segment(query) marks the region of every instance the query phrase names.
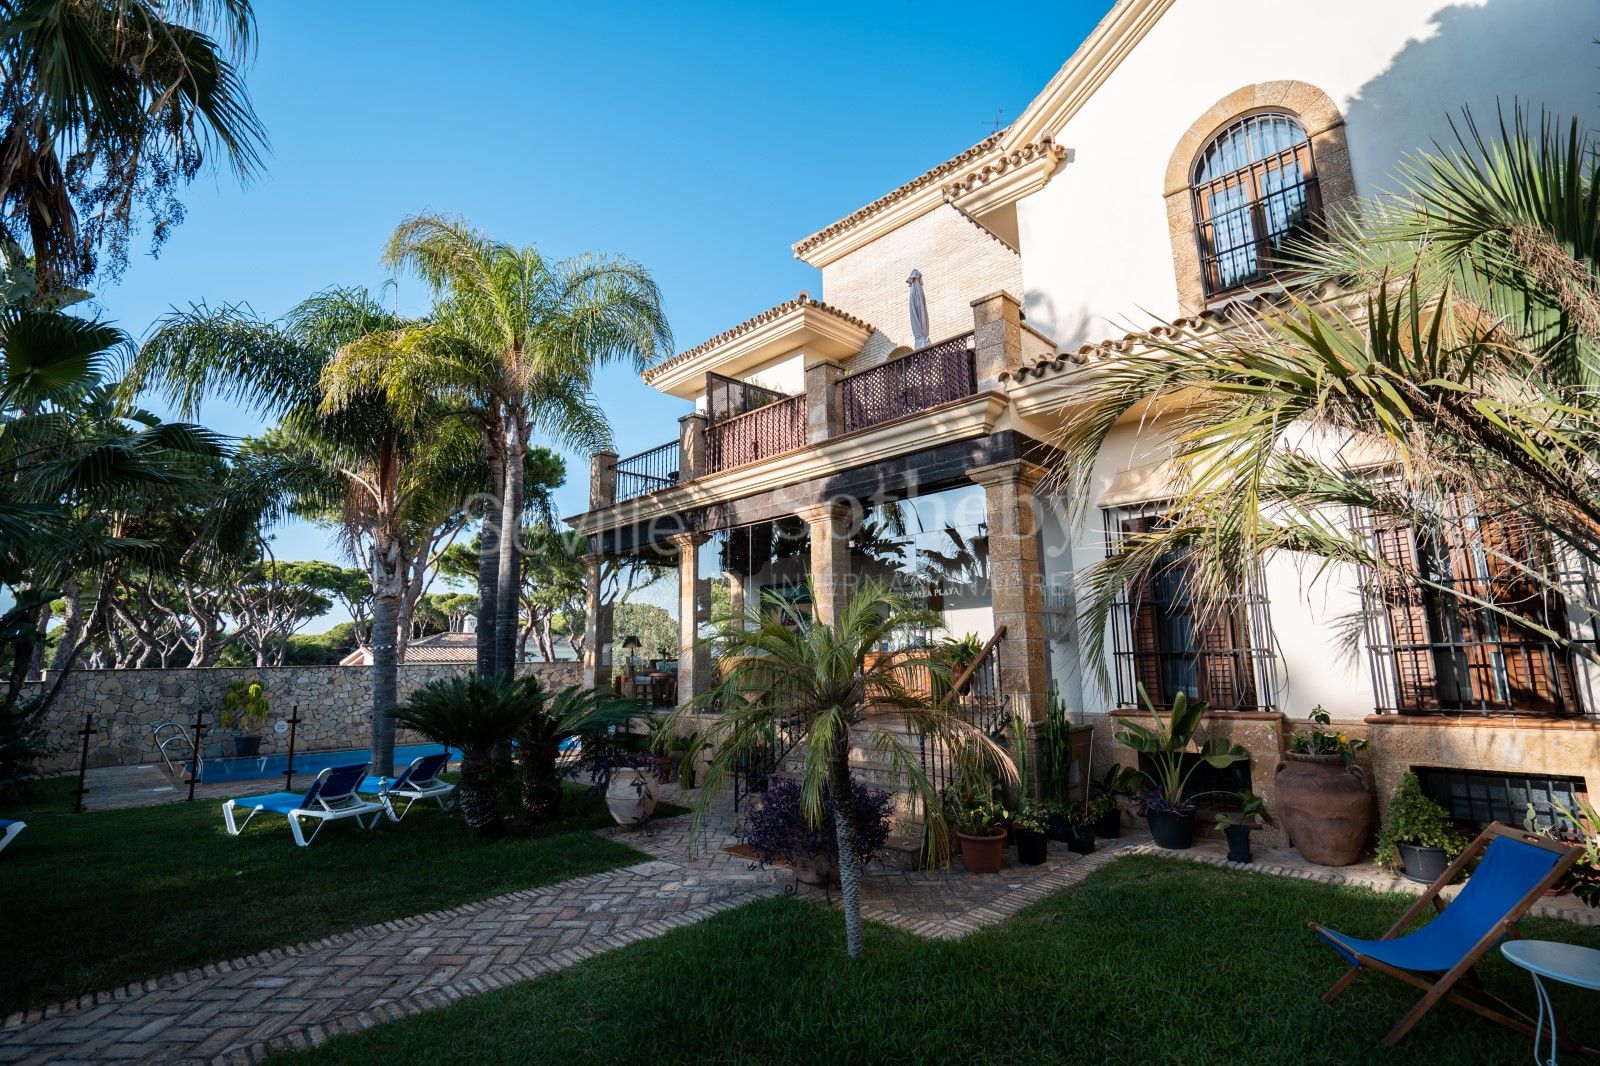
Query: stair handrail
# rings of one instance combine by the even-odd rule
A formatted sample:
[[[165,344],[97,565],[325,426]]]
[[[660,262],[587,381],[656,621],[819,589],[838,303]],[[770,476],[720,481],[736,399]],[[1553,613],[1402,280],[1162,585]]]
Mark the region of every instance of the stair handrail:
[[[1007,625],[1001,624],[983,646],[979,653],[952,682],[950,689],[946,696],[946,701],[958,699],[960,694],[971,682],[972,678],[979,668],[983,666],[996,649],[999,643],[1007,635]]]

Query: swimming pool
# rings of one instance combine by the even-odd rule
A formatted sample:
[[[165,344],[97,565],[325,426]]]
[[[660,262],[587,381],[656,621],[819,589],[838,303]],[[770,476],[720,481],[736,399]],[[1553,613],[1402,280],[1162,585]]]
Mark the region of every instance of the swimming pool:
[[[263,755],[250,757],[215,757],[202,759],[198,781],[209,783],[283,778],[287,767],[287,755]],[[329,767],[371,761],[370,749],[343,749],[336,750],[297,752],[294,758],[294,768],[296,775],[317,773]],[[398,772],[416,758],[441,751],[441,745],[429,743],[400,745],[395,748],[395,767]],[[460,751],[450,748],[450,760],[453,764],[460,759]]]

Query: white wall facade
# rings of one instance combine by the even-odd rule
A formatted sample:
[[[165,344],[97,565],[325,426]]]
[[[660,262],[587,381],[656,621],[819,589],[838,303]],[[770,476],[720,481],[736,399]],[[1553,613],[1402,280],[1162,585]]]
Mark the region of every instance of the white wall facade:
[[[1180,140],[1215,102],[1247,85],[1275,81],[1303,81],[1329,94],[1343,115],[1351,168],[1359,197],[1392,187],[1399,163],[1409,153],[1452,138],[1450,123],[1466,105],[1485,126],[1496,122],[1497,101],[1521,100],[1600,128],[1600,5],[1591,0],[1352,0],[1337,7],[1310,0],[1177,0],[1079,109],[1051,135],[1072,154],[1046,185],[1017,203],[1027,319],[1067,351],[1180,315],[1171,235],[1163,192],[1168,165]],[[1336,569],[1319,573],[1315,562],[1283,556],[1264,567],[1278,678],[1273,704],[1297,719],[1319,703],[1342,719],[1360,719],[1374,709],[1371,673],[1365,646],[1347,640],[1359,602],[1356,574]],[[1105,553],[1102,514],[1092,499],[1077,509],[1060,500],[1044,524],[1045,580],[1054,587]],[[1117,472],[1161,457],[1159,430],[1148,426],[1114,431],[1100,459],[1094,493],[1103,492]],[[1052,641],[1052,671],[1064,690],[1082,691],[1085,711],[1114,707],[1114,695],[1096,685],[1097,671],[1080,667],[1073,641]]]
[[[1493,123],[1498,100],[1533,102],[1599,127],[1600,5],[1589,0],[1352,0],[1336,5],[1309,0],[1177,0],[1076,113],[1050,134],[1073,154],[1045,186],[1017,204],[1028,320],[1069,349],[1179,314],[1163,195],[1164,171],[1181,137],[1212,104],[1245,85],[1280,80],[1304,81],[1330,95],[1343,114],[1358,194],[1369,195],[1390,184],[1398,162],[1408,153],[1451,138],[1449,121],[1467,104],[1482,123]]]

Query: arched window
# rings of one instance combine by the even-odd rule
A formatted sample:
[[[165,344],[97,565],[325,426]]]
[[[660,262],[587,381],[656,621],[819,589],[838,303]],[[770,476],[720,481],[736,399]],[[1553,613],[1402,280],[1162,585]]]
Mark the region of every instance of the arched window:
[[[1286,114],[1265,113],[1248,116],[1223,129],[1200,154],[1192,177],[1195,227],[1207,296],[1219,295],[1282,273],[1279,252],[1285,244],[1319,221],[1321,209],[1311,143],[1300,123]]]

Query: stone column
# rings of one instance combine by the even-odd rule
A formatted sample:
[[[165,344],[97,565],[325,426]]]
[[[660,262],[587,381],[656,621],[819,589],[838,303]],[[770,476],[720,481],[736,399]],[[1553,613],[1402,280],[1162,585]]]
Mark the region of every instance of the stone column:
[[[802,508],[796,514],[808,524],[810,536],[811,579],[814,597],[813,614],[818,621],[829,625],[838,617],[838,613],[851,589],[851,572],[848,539],[853,508],[846,503],[831,502]]]
[[[1033,491],[1046,472],[1042,467],[1019,459],[970,470],[969,477],[984,488],[989,532],[989,566],[994,627],[1006,626],[1006,635],[997,648],[1003,690],[1019,698],[1027,708],[1031,721],[1042,721],[1048,690],[1048,646],[1043,602],[1038,509]]]
[[[709,418],[705,413],[695,412],[680,418],[680,455],[679,478],[680,483],[690,482],[710,474],[712,469],[708,432]]]
[[[590,497],[589,510],[594,511],[603,510],[616,504],[617,454],[611,451],[599,451],[590,456]]]
[[[584,686],[609,688],[611,680],[611,655],[613,610],[611,605],[602,603],[604,567],[609,557],[599,554],[587,554],[582,557],[586,568],[586,618],[583,663]]]
[[[1022,310],[1020,301],[1009,292],[999,291],[973,301],[976,387],[979,392],[1001,389],[1000,374],[1017,368],[1021,365],[1021,332]]]
[[[709,651],[701,642],[700,626],[710,618],[709,586],[702,588],[699,578],[698,549],[710,539],[704,533],[679,533],[669,538],[679,551],[679,571],[680,649],[678,683],[679,703],[684,703],[711,689],[715,683],[714,668]]]
[[[747,610],[746,595],[747,579],[748,575],[742,572],[734,570],[727,570],[724,575],[733,619],[741,619]]]
[[[805,368],[805,385],[807,400],[807,442],[815,445],[842,434],[844,430],[842,398],[838,384],[844,375],[844,369],[839,363],[824,359]]]

